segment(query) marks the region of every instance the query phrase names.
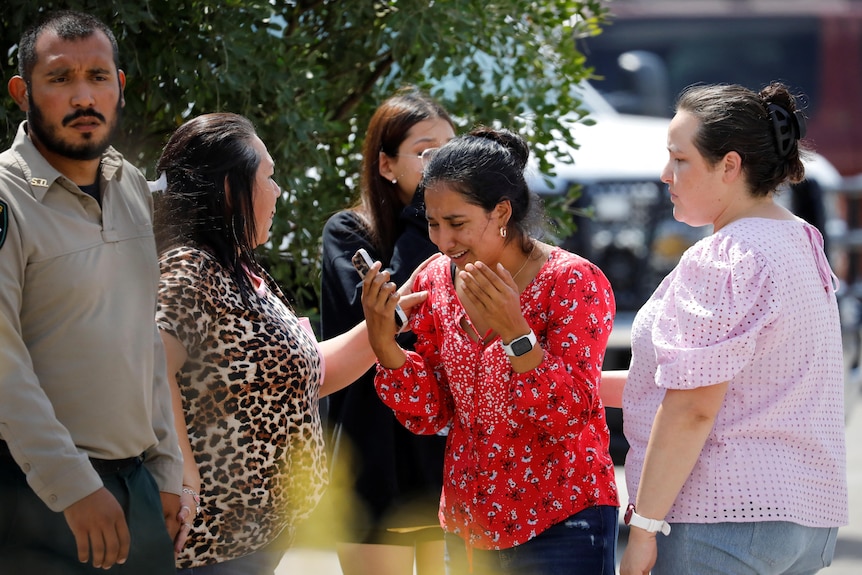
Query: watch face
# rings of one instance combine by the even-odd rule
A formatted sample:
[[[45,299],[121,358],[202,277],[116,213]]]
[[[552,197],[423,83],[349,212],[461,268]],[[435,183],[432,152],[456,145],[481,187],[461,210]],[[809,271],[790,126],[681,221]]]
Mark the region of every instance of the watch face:
[[[527,353],[531,350],[533,346],[528,337],[524,336],[514,341],[510,344],[512,351],[515,356],[519,356],[523,355]]]
[[[624,517],[624,521],[625,525],[629,525],[630,523],[631,518],[635,508],[634,504],[630,503],[627,508]]]

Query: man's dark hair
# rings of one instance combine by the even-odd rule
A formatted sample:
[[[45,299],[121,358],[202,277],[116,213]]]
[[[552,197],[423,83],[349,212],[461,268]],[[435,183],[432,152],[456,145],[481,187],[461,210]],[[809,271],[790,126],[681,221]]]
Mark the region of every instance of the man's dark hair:
[[[102,22],[90,14],[67,10],[48,13],[39,23],[24,31],[18,45],[18,68],[19,74],[29,86],[32,73],[38,59],[36,52],[36,44],[39,37],[45,30],[52,30],[62,39],[67,41],[88,38],[97,31],[103,32],[109,40],[112,47],[115,66],[119,70],[119,52],[117,42],[113,32]]]

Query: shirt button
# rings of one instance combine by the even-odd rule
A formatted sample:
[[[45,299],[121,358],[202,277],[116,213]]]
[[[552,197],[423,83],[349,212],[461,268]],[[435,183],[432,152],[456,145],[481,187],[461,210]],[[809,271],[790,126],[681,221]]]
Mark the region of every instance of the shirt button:
[[[49,501],[53,503],[55,503],[56,502],[58,498],[57,496],[52,494],[52,495],[49,496]]]
[[[25,463],[22,467],[22,468],[25,473],[29,473],[30,469],[31,471],[31,466],[29,463]]]

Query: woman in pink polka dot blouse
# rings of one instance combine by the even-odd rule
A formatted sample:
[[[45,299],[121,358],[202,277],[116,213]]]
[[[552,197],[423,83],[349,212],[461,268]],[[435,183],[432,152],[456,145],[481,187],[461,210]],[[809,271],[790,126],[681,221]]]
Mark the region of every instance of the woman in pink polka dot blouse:
[[[621,575],[712,574],[813,574],[831,562],[838,528],[848,522],[843,415],[843,363],[835,278],[827,261],[820,232],[773,201],[781,184],[804,179],[802,162],[805,119],[785,85],[771,84],[758,93],[736,85],[693,86],[681,93],[668,134],[669,159],[661,178],[669,187],[675,219],[693,226],[713,225],[713,234],[691,247],[639,312],[632,329],[632,359],[623,394],[624,431],[631,446],[625,468],[631,503],[625,517],[631,528],[621,567]],[[626,374],[607,373],[603,385],[618,383]]]
[[[618,501],[603,405],[599,396],[600,370],[615,310],[612,290],[602,271],[585,259],[532,238],[530,222],[538,215],[523,175],[529,152],[525,140],[510,132],[480,128],[441,147],[426,166],[418,194],[423,194],[431,239],[445,256],[433,260],[414,280],[413,292],[427,292],[427,299],[411,311],[410,326],[417,338],[414,352],[398,347],[392,315],[398,295],[377,262],[363,284],[363,305],[379,366],[375,383],[379,395],[408,429],[423,435],[449,428],[439,517],[445,533],[447,573],[543,575],[570,573],[614,575],[614,554],[618,522]]]

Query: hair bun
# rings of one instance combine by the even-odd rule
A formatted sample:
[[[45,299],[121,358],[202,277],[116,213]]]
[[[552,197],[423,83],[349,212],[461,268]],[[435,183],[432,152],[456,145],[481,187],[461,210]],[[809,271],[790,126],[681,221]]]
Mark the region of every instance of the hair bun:
[[[519,135],[507,129],[501,129],[497,130],[487,127],[477,127],[470,132],[471,136],[484,138],[496,142],[508,150],[513,155],[520,170],[522,170],[526,167],[529,155],[529,148],[525,140]]]

